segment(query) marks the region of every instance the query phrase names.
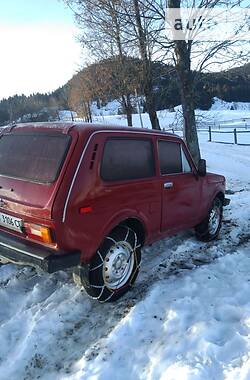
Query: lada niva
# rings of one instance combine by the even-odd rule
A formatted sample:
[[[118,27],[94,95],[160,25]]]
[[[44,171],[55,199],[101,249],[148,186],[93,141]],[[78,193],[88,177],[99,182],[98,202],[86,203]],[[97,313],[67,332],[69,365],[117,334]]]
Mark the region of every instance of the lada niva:
[[[19,124],[0,129],[0,262],[37,266],[50,273],[72,267],[74,281],[83,286],[88,294],[102,302],[115,300],[131,288],[139,272],[142,246],[156,241],[185,229],[194,228],[198,238],[206,242],[217,237],[221,226],[223,207],[229,202],[225,197],[225,180],[223,176],[206,172],[206,162],[202,159],[197,168],[183,140],[176,135],[162,132],[142,129],[86,124],[77,124],[73,123],[49,123]]]

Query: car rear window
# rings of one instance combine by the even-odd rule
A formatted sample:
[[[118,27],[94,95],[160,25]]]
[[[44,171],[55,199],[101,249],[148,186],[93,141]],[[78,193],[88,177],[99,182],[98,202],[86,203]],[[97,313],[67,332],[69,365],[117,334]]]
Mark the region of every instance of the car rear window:
[[[145,140],[121,138],[115,138],[107,141],[105,145],[101,169],[101,177],[106,181],[116,181],[138,179],[151,177],[155,175],[155,170],[153,148],[151,140]]]
[[[15,134],[3,135],[0,139],[0,175],[34,182],[45,183],[51,183],[55,181],[60,171],[62,165],[66,156],[70,141],[70,136],[59,134],[58,135],[37,133],[29,134],[19,134]]]

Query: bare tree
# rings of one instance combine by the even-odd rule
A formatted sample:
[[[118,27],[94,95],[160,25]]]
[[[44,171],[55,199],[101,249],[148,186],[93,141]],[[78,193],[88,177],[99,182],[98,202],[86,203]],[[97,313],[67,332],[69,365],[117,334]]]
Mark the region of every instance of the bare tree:
[[[200,156],[200,152],[197,133],[195,117],[194,96],[194,81],[193,74],[191,68],[191,55],[192,41],[190,40],[186,41],[184,40],[176,40],[174,44],[174,60],[176,71],[178,76],[178,80],[181,97],[183,114],[184,122],[184,135],[191,153],[195,162],[198,163]],[[169,0],[167,5],[171,8],[180,8],[181,0]]]
[[[129,47],[126,40],[124,30],[128,29],[123,17],[121,17],[121,0],[66,0],[65,2],[70,6],[74,13],[78,24],[81,30],[80,41],[84,47],[88,48],[94,58],[103,59],[115,58],[118,70],[116,70],[116,80],[119,91],[119,96],[121,100],[122,106],[126,114],[129,126],[132,126],[132,112],[133,108],[131,102],[131,88],[130,83],[127,82],[126,68],[127,56],[129,53]]]
[[[233,66],[237,63],[239,65],[245,63],[249,58],[249,45],[248,41],[242,41],[237,38],[238,32],[235,30],[235,37],[229,40],[219,41],[199,41],[199,34],[191,33],[188,35],[183,35],[183,39],[174,39],[166,33],[165,22],[166,11],[172,8],[179,9],[178,19],[184,24],[181,15],[181,8],[187,7],[191,10],[197,8],[204,10],[212,9],[222,6],[232,9],[242,2],[239,0],[159,0],[143,0],[142,2],[154,13],[153,17],[158,34],[156,37],[157,49],[159,55],[164,62],[173,63],[175,67],[178,78],[178,83],[181,96],[184,124],[184,135],[192,155],[196,163],[199,161],[200,155],[195,118],[194,100],[196,79],[198,75],[201,71],[217,70],[221,67],[226,68]],[[244,25],[238,25],[239,30]]]
[[[149,114],[150,119],[153,130],[154,129],[160,130],[160,126],[156,111],[154,93],[153,83],[152,66],[152,62],[150,49],[148,29],[147,24],[143,18],[145,18],[145,12],[143,15],[142,7],[138,0],[133,0],[134,16],[135,20],[135,24],[137,32],[137,39],[139,47],[141,61],[142,61],[143,88],[143,92],[145,96],[146,102],[146,107]]]
[[[84,76],[81,72],[81,74],[75,75],[71,80],[69,84],[69,104],[71,108],[76,111],[79,116],[84,118],[88,122],[92,122],[92,117],[91,113],[90,102],[92,98],[92,89],[88,85],[88,81],[86,77],[86,72]]]
[[[84,68],[75,75],[69,83],[69,94],[70,104],[73,109],[86,118],[91,120],[91,104],[94,100],[99,104],[110,100],[111,99],[120,99],[120,65],[119,57],[115,57],[108,59],[99,61]],[[131,94],[137,86],[140,75],[140,61],[129,57],[124,57],[123,77],[122,79],[128,94]],[[132,114],[133,109],[132,103],[130,113]],[[123,107],[122,98],[120,102]]]
[[[136,57],[140,56],[142,77],[141,84],[137,83],[136,89],[145,95],[146,108],[150,118],[153,129],[160,129],[159,123],[156,112],[154,90],[152,72],[152,38],[150,42],[149,26],[150,22],[146,22],[146,8],[142,6],[141,2],[137,0],[64,0],[74,12],[82,33],[80,40],[82,44],[86,47],[99,59],[107,58],[115,56],[119,58],[119,70],[121,94],[122,103],[127,115],[129,125],[132,125],[132,116],[131,93],[126,90],[128,86],[125,80],[126,76],[126,56]]]

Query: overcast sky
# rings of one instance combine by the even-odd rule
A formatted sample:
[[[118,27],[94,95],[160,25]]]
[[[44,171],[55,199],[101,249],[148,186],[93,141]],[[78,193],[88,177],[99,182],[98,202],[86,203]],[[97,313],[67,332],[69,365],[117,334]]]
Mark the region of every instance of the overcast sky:
[[[16,94],[28,94],[36,92],[48,92],[53,90],[66,83],[81,65],[82,60],[81,53],[81,48],[74,38],[77,34],[77,30],[75,26],[72,12],[64,5],[62,1],[54,0],[9,0],[0,2],[0,99]]]

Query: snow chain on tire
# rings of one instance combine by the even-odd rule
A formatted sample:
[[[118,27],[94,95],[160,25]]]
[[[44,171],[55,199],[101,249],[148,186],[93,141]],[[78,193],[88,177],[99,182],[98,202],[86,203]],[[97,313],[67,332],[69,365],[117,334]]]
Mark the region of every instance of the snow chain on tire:
[[[102,303],[104,302],[113,301],[119,298],[130,289],[135,281],[139,271],[141,258],[140,245],[136,234],[133,230],[126,226],[121,225],[115,228],[109,236],[106,236],[101,246],[97,251],[90,264],[86,265],[81,265],[74,269],[74,281],[84,287],[88,295]],[[103,268],[105,257],[114,244],[120,243],[125,242],[130,245],[132,249],[130,254],[129,261],[132,255],[134,255],[134,264],[131,275],[128,280],[123,286],[119,288],[119,282],[116,290],[108,288],[104,281],[103,274]]]

